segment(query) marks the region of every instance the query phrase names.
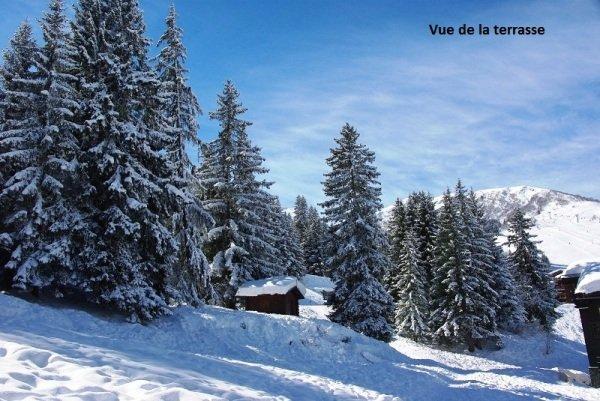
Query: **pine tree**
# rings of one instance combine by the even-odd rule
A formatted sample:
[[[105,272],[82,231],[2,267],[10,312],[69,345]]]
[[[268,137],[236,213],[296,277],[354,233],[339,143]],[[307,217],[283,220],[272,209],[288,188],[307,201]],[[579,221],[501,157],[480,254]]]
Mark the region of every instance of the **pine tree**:
[[[406,203],[404,208],[405,220],[405,226],[407,230],[412,230],[418,224],[419,218],[419,206],[420,200],[418,195],[415,191],[409,194],[408,200],[407,198]]]
[[[278,250],[276,244],[284,233],[280,231],[281,219],[281,208],[277,199],[267,191],[273,183],[258,177],[269,172],[263,165],[264,159],[261,155],[261,149],[251,143],[244,127],[238,131],[236,136],[235,163],[233,176],[235,201],[241,216],[238,222],[239,231],[243,238],[242,247],[249,253],[246,257],[246,263],[252,266],[252,278],[259,279],[283,274],[286,269],[280,265],[281,260],[277,258]]]
[[[293,221],[292,217],[282,210],[278,199],[275,199],[275,209],[276,214],[274,220],[275,225],[274,230],[275,242],[274,247],[276,251],[277,265],[282,274],[301,278],[306,273],[306,269],[303,252]]]
[[[235,291],[240,282],[252,279],[252,268],[242,263],[244,256],[248,253],[243,248],[238,226],[236,221],[241,217],[235,202],[233,177],[235,156],[235,138],[236,132],[251,124],[240,117],[246,110],[238,101],[239,94],[231,82],[227,81],[222,93],[217,100],[219,107],[216,111],[210,114],[210,118],[219,121],[221,128],[217,138],[213,141],[202,146],[202,163],[197,172],[197,176],[203,188],[202,194],[203,204],[215,221],[215,225],[208,233],[204,248],[204,252],[211,264],[211,280],[213,284],[214,292],[211,302],[233,308],[235,304]]]
[[[337,147],[331,150],[327,163],[332,169],[325,175],[324,192],[328,198],[323,204],[326,219],[334,236],[331,240],[336,251],[329,262],[333,271],[335,286],[332,303],[333,311],[330,316],[332,321],[345,325],[363,334],[383,340],[389,340],[392,335],[391,321],[393,310],[393,301],[380,282],[389,262],[382,250],[386,242],[378,221],[377,213],[381,208],[380,195],[381,191],[377,178],[379,174],[372,164],[375,158],[374,153],[358,142],[359,133],[347,123],[342,129],[340,137],[336,139]]]
[[[252,145],[245,130],[251,124],[240,117],[246,110],[238,100],[239,95],[233,84],[228,80],[218,100],[219,109],[210,114],[211,118],[219,121],[221,129],[217,139],[203,147],[202,164],[198,171],[198,176],[204,188],[203,203],[215,220],[215,226],[208,234],[205,251],[211,263],[211,276],[215,292],[214,303],[233,308],[235,304],[235,293],[239,285],[244,281],[282,274],[283,268],[279,266],[274,245],[278,239],[275,234],[279,211],[274,197],[267,192],[271,183],[258,177],[269,171],[262,165],[264,161],[260,153],[260,148]]]
[[[429,193],[423,192],[417,192],[418,203],[417,208],[417,221],[415,227],[415,231],[418,238],[419,248],[419,252],[425,272],[426,278],[426,287],[429,288],[432,279],[434,239],[435,239],[437,220],[435,209],[435,204],[433,198]]]
[[[166,29],[158,43],[162,48],[157,59],[157,73],[160,84],[161,111],[164,119],[165,149],[171,173],[169,188],[172,195],[173,209],[172,225],[178,245],[176,264],[183,273],[176,276],[178,282],[174,285],[184,292],[183,299],[195,304],[211,293],[209,279],[209,265],[202,251],[202,237],[207,231],[207,226],[212,225],[212,219],[202,206],[201,202],[195,195],[197,188],[196,179],[191,175],[192,164],[186,151],[186,145],[190,143],[199,145],[197,134],[198,128],[197,117],[201,112],[198,102],[187,82],[185,64],[187,53],[182,41],[183,33],[176,23],[177,16],[174,5],[171,5],[166,20]]]
[[[470,228],[466,226],[463,213],[464,206],[452,198],[448,189],[443,197],[442,206],[439,217],[439,226],[435,242],[433,278],[431,292],[433,337],[438,343],[453,344],[465,343],[472,352],[480,340],[493,334],[491,324],[488,320],[489,309],[481,292],[483,286],[474,269],[469,241],[471,237]],[[458,192],[462,191],[459,185]]]
[[[23,288],[32,287],[36,289],[47,288],[58,293],[75,284],[70,281],[75,269],[70,259],[76,247],[73,241],[73,234],[82,224],[81,213],[76,207],[74,200],[82,188],[78,158],[80,157],[79,139],[81,128],[75,121],[79,108],[74,58],[75,53],[70,35],[67,29],[67,20],[62,0],[51,0],[48,11],[41,22],[44,44],[36,59],[36,65],[42,85],[40,110],[40,119],[41,139],[36,148],[35,172],[29,188],[35,188],[38,203],[30,215],[29,237],[20,242],[23,248],[32,250],[27,255],[21,271],[15,279],[15,285]]]
[[[308,273],[316,275],[327,275],[324,265],[324,247],[326,227],[316,208],[312,206],[308,207],[307,220],[307,224],[304,243],[302,245]]]
[[[399,280],[400,266],[404,251],[404,242],[407,231],[405,221],[406,216],[404,206],[401,200],[397,198],[391,211],[390,219],[388,223],[389,253],[390,264],[383,281],[387,290],[396,302],[399,300],[399,296],[397,284]]]
[[[308,228],[308,204],[306,198],[299,194],[296,198],[294,206],[294,225],[298,233],[301,243],[304,243],[306,240],[306,232]]]
[[[395,319],[397,329],[399,334],[416,340],[425,340],[429,334],[428,319],[429,321],[429,304],[426,283],[426,272],[424,268],[421,255],[419,253],[419,243],[412,231],[408,231],[405,235],[405,237],[401,244],[400,257],[400,261],[398,268],[397,281],[394,288],[394,293],[398,295]]]
[[[476,309],[480,320],[479,327],[488,331],[490,337],[497,331],[496,311],[500,302],[498,294],[494,289],[494,273],[493,256],[483,228],[483,213],[474,197],[469,195],[459,179],[456,186],[454,199],[463,225],[470,256],[468,272],[475,284],[471,301]]]
[[[493,287],[498,295],[498,302],[496,310],[496,320],[499,328],[516,332],[520,331],[527,320],[526,314],[521,297],[509,266],[507,258],[500,245],[497,244],[497,238],[499,235],[500,226],[499,222],[487,220],[483,218],[483,209],[479,210],[479,218],[483,220],[484,235],[489,244],[493,259],[494,271],[494,282]],[[470,195],[474,200],[474,194]]]
[[[43,135],[41,126],[42,86],[43,82],[36,64],[40,51],[33,38],[31,25],[25,22],[20,25],[10,42],[10,47],[4,54],[4,62],[0,71],[3,89],[2,110],[3,120],[0,135],[0,168],[2,175],[0,198],[0,241],[3,245],[5,262],[0,267],[4,284],[13,285],[15,275],[26,276],[35,262],[28,263],[28,256],[35,251],[35,243],[38,232],[33,225],[39,217],[42,208],[38,176],[39,170],[37,163],[39,156],[39,144]]]
[[[547,259],[537,247],[533,236],[529,231],[533,226],[533,221],[525,216],[518,208],[508,220],[508,229],[507,244],[510,250],[508,258],[510,267],[521,295],[526,313],[529,320],[537,320],[546,331],[550,331],[553,323],[557,316],[555,308],[558,304],[553,283],[548,274],[549,266]]]
[[[80,0],[75,10],[75,19],[72,26],[83,107],[81,121],[85,129],[81,139],[82,160],[91,190],[84,193],[81,201],[86,213],[86,234],[82,236],[77,262],[82,274],[80,287],[88,301],[110,304],[130,315],[132,320],[147,319],[168,312],[167,305],[171,299],[181,300],[180,290],[169,285],[178,271],[173,271],[177,243],[169,228],[170,197],[165,184],[172,177],[163,149],[159,109],[159,83],[148,64],[147,53],[149,42],[145,35],[145,28],[137,0]]]

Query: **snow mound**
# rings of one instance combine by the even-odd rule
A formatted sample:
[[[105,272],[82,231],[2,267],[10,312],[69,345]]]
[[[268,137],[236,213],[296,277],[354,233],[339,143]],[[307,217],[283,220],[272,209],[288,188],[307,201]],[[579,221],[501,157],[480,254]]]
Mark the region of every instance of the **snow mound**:
[[[294,288],[298,288],[302,295],[304,295],[306,291],[305,286],[295,277],[289,276],[281,277],[274,277],[258,280],[248,281],[239,286],[236,296],[241,297],[247,297],[263,295],[284,295]]]
[[[600,400],[600,391],[559,381],[558,368],[585,373],[587,361],[573,307],[562,307],[556,334],[551,343],[552,354],[544,355],[544,337],[538,333],[504,338],[507,348],[497,353],[481,353],[472,355],[436,350],[405,340],[398,340],[391,346],[365,337],[328,321],[230,310],[214,307],[176,309],[172,316],[162,318],[146,326],[127,323],[119,319],[95,316],[83,311],[43,306],[0,293],[0,400],[156,401],[227,400],[292,400],[296,401],[341,400],[457,400],[571,399]]]

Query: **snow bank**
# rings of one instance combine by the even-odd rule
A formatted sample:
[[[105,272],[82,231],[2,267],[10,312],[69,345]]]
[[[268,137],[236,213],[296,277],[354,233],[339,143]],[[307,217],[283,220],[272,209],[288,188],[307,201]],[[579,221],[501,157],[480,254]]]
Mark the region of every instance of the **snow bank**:
[[[596,292],[600,292],[600,262],[589,262],[585,267],[581,273],[577,286],[574,293],[581,294],[591,294]]]
[[[286,294],[295,287],[302,293],[303,297],[307,289],[297,278],[290,276],[281,277],[275,277],[259,280],[247,281],[238,288],[236,295],[238,297],[244,297],[264,295],[282,295]]]
[[[13,400],[143,401],[250,400],[304,401],[335,400],[424,400],[462,401],[467,400],[562,399],[599,400],[600,391],[559,381],[558,368],[586,373],[587,361],[576,310],[571,307],[561,307],[555,334],[551,341],[552,354],[545,356],[545,337],[537,332],[503,338],[506,348],[496,353],[486,352],[469,355],[437,350],[402,339],[390,345],[370,339],[328,321],[230,310],[215,307],[179,308],[171,316],[162,318],[146,326],[130,324],[116,318],[92,315],[84,311],[38,305],[0,293],[0,399]]]

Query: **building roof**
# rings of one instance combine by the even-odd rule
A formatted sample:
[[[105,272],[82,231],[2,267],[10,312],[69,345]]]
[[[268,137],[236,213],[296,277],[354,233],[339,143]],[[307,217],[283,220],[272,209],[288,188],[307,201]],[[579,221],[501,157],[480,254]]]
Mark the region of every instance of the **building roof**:
[[[594,261],[578,261],[570,264],[565,268],[560,277],[575,277],[580,275],[588,265],[595,265],[599,263]]]
[[[295,277],[289,276],[280,276],[278,277],[272,277],[259,280],[247,281],[240,286],[236,294],[237,297],[252,297],[262,295],[282,295],[286,294],[295,288],[304,296],[306,289],[302,282]]]
[[[600,292],[600,262],[589,262],[585,267],[581,273],[575,292],[577,294],[590,294]]]

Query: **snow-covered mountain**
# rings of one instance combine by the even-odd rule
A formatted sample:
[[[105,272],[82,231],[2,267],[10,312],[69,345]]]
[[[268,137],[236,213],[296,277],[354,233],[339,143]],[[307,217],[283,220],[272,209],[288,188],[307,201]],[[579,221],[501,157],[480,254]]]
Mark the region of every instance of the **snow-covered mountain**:
[[[559,264],[568,264],[576,260],[600,260],[600,201],[593,199],[549,189],[527,186],[516,186],[512,187],[488,189],[476,191],[486,209],[487,214],[504,224],[510,215],[516,208],[520,208],[530,217],[535,218],[536,226],[532,231],[541,242],[540,247],[546,254],[552,263]],[[391,205],[384,210],[384,216],[388,215]],[[437,203],[442,197],[436,197]]]

